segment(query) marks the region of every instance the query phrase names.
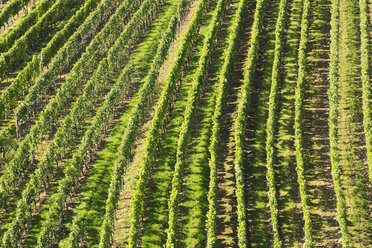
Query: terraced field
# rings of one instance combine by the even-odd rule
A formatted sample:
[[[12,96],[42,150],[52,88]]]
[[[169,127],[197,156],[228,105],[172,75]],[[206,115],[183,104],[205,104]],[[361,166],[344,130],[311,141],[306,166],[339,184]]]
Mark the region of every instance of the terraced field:
[[[0,247],[240,247],[372,247],[372,125],[371,108],[372,58],[372,2],[367,0],[63,0],[3,0],[0,4]]]

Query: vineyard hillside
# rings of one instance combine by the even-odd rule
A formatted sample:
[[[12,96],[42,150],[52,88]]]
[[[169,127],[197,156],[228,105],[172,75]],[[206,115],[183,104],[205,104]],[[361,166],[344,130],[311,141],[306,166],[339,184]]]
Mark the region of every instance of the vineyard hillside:
[[[163,248],[247,248],[251,247],[338,248],[372,248],[372,0],[1,0],[0,5],[0,248],[36,247],[41,248],[136,248],[140,247]]]

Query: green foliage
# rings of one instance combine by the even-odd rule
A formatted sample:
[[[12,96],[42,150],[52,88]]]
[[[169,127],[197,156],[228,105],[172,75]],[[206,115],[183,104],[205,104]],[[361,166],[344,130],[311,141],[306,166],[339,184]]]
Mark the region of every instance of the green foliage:
[[[2,34],[0,38],[0,52],[3,53],[12,47],[15,41],[25,34],[29,28],[33,26],[37,22],[39,18],[43,16],[58,0],[43,0],[39,3],[38,3],[31,7],[27,14],[24,18],[21,18],[14,23],[10,28],[5,30]],[[4,13],[6,15],[7,9],[3,9],[0,15]],[[3,16],[6,20],[6,16]],[[13,7],[12,5],[8,7]],[[2,22],[1,26],[4,24]]]
[[[38,198],[69,149],[73,155],[65,166],[63,179],[58,182],[57,193],[50,197],[48,213],[38,237],[38,247],[48,247],[61,229],[67,200],[71,195],[79,177],[95,152],[124,95],[131,84],[135,65],[135,58],[127,59],[131,48],[146,29],[165,0],[125,0],[121,3],[115,0],[106,0],[97,7],[99,0],[88,0],[68,22],[26,66],[8,88],[3,91],[0,97],[0,115],[7,114],[17,103],[23,92],[30,92],[15,111],[17,124],[26,124],[28,120],[45,103],[37,103],[50,88],[57,87],[57,77],[69,71],[64,83],[42,111],[17,149],[12,159],[3,169],[0,179],[0,205],[5,205],[14,195],[12,190],[21,185],[22,180],[28,180],[18,200],[14,216],[2,239],[0,247],[17,247],[31,219],[31,213],[37,205]],[[192,20],[182,38],[159,100],[146,142],[136,191],[131,201],[131,222],[128,247],[137,247],[150,175],[164,123],[176,95],[176,86],[179,82],[189,54],[195,42],[207,8],[207,0],[200,0]],[[129,119],[118,150],[118,157],[113,166],[103,222],[100,231],[100,247],[111,247],[114,221],[124,174],[136,139],[156,84],[159,73],[188,5],[188,0],[180,0],[177,12],[171,19],[162,37],[149,71],[139,92],[139,98]],[[169,213],[166,247],[177,247],[178,216],[180,191],[193,122],[204,82],[206,78],[218,29],[226,8],[227,0],[218,0],[203,46],[196,73],[194,76],[177,142],[177,152],[168,207]],[[257,0],[241,95],[238,104],[237,117],[234,126],[235,152],[234,164],[236,184],[238,247],[243,248],[248,247],[244,173],[244,150],[249,110],[267,0]],[[224,53],[222,69],[220,73],[212,121],[212,133],[208,149],[210,157],[208,164],[210,171],[208,199],[208,212],[206,217],[207,247],[216,247],[217,169],[223,116],[228,86],[235,64],[237,50],[247,9],[248,0],[240,0],[229,31],[228,46]],[[337,199],[337,218],[342,236],[342,247],[351,247],[348,228],[345,198],[341,183],[340,156],[338,149],[339,85],[339,16],[340,0],[332,0],[331,21],[331,36],[329,73],[329,136],[332,180]],[[0,51],[5,51],[0,57],[0,77],[4,78],[48,27],[62,16],[66,6],[77,0],[43,0],[24,17],[14,24],[14,29],[4,32],[0,39]],[[295,116],[294,121],[297,181],[299,185],[304,224],[304,247],[313,248],[312,223],[305,174],[303,146],[304,93],[306,84],[306,62],[311,0],[303,0],[303,7],[298,62],[298,73],[295,95]],[[266,157],[268,194],[274,247],[282,247],[279,234],[277,193],[275,177],[275,138],[278,91],[281,69],[283,35],[285,27],[287,0],[280,0],[279,12],[275,33],[275,50],[272,71],[268,115],[266,126]],[[361,44],[361,70],[363,109],[363,124],[366,142],[369,179],[372,183],[372,167],[371,94],[370,77],[368,13],[366,0],[359,0]],[[69,247],[79,247],[84,240],[85,214],[74,217],[67,242]],[[26,171],[39,146],[54,127],[58,127],[29,180]],[[7,3],[0,14],[1,26],[30,0],[12,0]],[[81,131],[86,118],[94,109],[107,88],[109,89],[77,147],[72,146],[77,131]],[[0,145],[10,143],[9,127],[0,130]],[[62,118],[66,110],[68,115]]]
[[[4,112],[9,112],[10,109],[16,105],[18,100],[24,91],[28,90],[34,81],[33,80],[42,70],[44,66],[48,65],[50,61],[76,30],[97,6],[100,0],[88,0],[75,14],[67,23],[64,28],[54,35],[53,37],[43,49],[40,54],[35,54],[30,62],[28,62],[25,68],[19,72],[16,78],[9,87],[7,87],[0,97],[0,116],[4,116]],[[22,49],[16,51],[19,47],[23,46],[23,51],[29,47],[32,42],[27,36],[34,36],[35,29],[40,30],[37,32],[44,32],[43,27],[46,26],[41,24],[39,28],[32,27],[23,37],[19,39],[11,50],[7,52],[4,56],[16,56],[20,57],[20,55],[15,55],[15,51],[19,54]],[[2,67],[3,69],[4,75],[11,66],[11,63],[1,67],[0,63],[0,72]],[[43,23],[45,23],[47,13],[38,23]],[[53,14],[53,11],[48,11],[49,15]],[[24,42],[26,41],[31,43],[26,44]],[[61,8],[64,6],[60,6],[57,8]],[[37,38],[36,36],[31,39]]]
[[[114,97],[115,95],[107,95],[109,103],[104,102],[103,106],[97,114],[88,130],[84,134],[84,136],[79,146],[79,149],[75,151],[65,171],[65,177],[60,183],[56,199],[52,199],[52,206],[49,210],[48,218],[44,223],[41,232],[38,237],[38,247],[44,247],[48,244],[50,237],[58,228],[55,223],[60,220],[63,209],[63,205],[67,198],[71,192],[73,185],[80,173],[83,169],[83,165],[89,160],[89,153],[94,152],[109,121],[113,116],[114,112],[112,107],[116,105],[112,100],[119,101],[120,97]],[[110,48],[107,58],[101,61],[90,82],[86,85],[87,90],[92,82],[92,87],[96,87],[105,82],[112,79],[112,77],[127,57],[127,50],[147,27],[153,16],[153,12],[158,9],[162,2],[157,2],[154,0],[145,0],[140,8],[130,20],[116,41],[113,47]],[[83,107],[91,105],[93,99],[98,97],[86,90],[82,99],[84,103]],[[119,80],[127,78],[133,70],[125,69]],[[110,93],[115,89],[113,94],[117,94],[123,90],[123,83],[120,86],[112,88]],[[78,113],[83,111],[79,106],[80,97],[74,108]]]
[[[129,160],[132,148],[144,114],[148,108],[148,102],[152,92],[161,67],[165,60],[168,50],[173,39],[174,39],[177,28],[185,12],[188,2],[186,1],[180,1],[177,12],[171,19],[168,27],[162,38],[161,42],[158,48],[157,53],[152,63],[151,70],[149,71],[145,81],[140,91],[139,100],[133,110],[132,115],[128,123],[118,150],[119,152],[119,156],[115,162],[110,185],[108,197],[106,203],[105,217],[101,227],[100,242],[100,247],[110,247],[113,228],[114,214],[116,209],[120,191],[124,170]]]
[[[125,61],[128,42],[134,41],[140,34],[139,30],[145,29],[148,21],[144,17],[151,18],[153,9],[158,7],[154,0],[146,0],[124,29],[114,46],[110,48],[107,58],[103,59],[94,73],[91,79],[86,85],[82,94],[75,103],[69,115],[63,121],[62,125],[57,131],[52,143],[48,148],[43,157],[36,171],[33,175],[27,186],[26,190],[22,193],[23,197],[18,201],[16,218],[12,223],[11,227],[4,236],[3,241],[3,245],[7,244],[12,237],[18,237],[23,229],[22,224],[26,219],[26,212],[21,209],[30,209],[36,198],[36,192],[40,189],[39,185],[43,184],[44,179],[53,169],[53,168],[64,155],[66,148],[73,136],[72,130],[78,129],[85,116],[94,107],[94,101],[98,101],[99,92],[102,91],[106,82],[112,80],[110,77],[116,71],[119,64]],[[113,108],[119,99],[118,93],[123,90],[128,77],[131,73],[131,66],[127,66],[123,73],[119,79],[120,85],[113,88],[103,105],[98,112],[90,127],[85,133],[79,148],[74,154],[69,166],[65,170],[66,177],[60,182],[59,192],[51,198],[52,205],[50,212],[38,240],[39,245],[43,247],[49,243],[52,234],[58,226],[58,222],[65,201],[70,192],[71,187],[79,174],[79,169],[88,158],[90,153],[96,146],[102,133],[106,127],[109,120],[114,114]],[[122,6],[118,9],[117,14],[123,19],[122,10],[129,14],[126,1]],[[119,60],[117,55],[120,50],[121,54],[121,60]],[[30,149],[27,143],[23,145]]]
[[[167,76],[166,82],[152,122],[149,134],[147,138],[142,161],[142,167],[139,178],[137,182],[137,189],[131,201],[132,218],[130,232],[129,234],[128,247],[136,247],[140,226],[140,221],[143,214],[143,203],[148,182],[148,176],[150,172],[152,163],[156,152],[156,145],[160,136],[160,130],[163,124],[165,116],[169,109],[177,82],[179,81],[181,72],[186,61],[187,55],[189,52],[193,43],[196,39],[200,25],[201,25],[203,15],[205,11],[207,0],[201,0],[198,4],[192,20],[182,38],[181,44],[178,48],[175,60],[171,67],[171,69]]]
[[[109,42],[113,44],[117,36],[113,35],[115,29],[117,35],[125,24],[124,19],[132,12],[126,7],[130,7],[132,2],[130,0],[124,2],[102,31],[96,36],[87,48],[86,51],[75,65],[72,70],[68,75],[65,82],[41,113],[36,123],[31,128],[29,132],[20,144],[12,160],[6,166],[7,170],[0,179],[0,203],[4,204],[11,191],[9,182],[17,183],[19,179],[18,173],[23,170],[30,160],[37,147],[42,141],[44,136],[50,131],[53,124],[62,113],[62,111],[68,107],[74,97],[74,93],[79,88],[85,85],[81,82],[87,74],[94,70],[95,66],[92,60],[99,61],[107,52],[101,51],[101,54],[96,50],[105,47]],[[122,57],[120,61],[117,55],[120,48],[123,51],[128,51],[123,44],[116,44],[116,48],[113,48],[106,59],[100,64],[100,68],[94,74],[96,78],[90,81],[87,85],[87,90],[98,92],[103,86],[103,82],[101,82],[101,88],[95,90],[94,84],[99,79],[103,79],[104,72],[108,73],[113,71],[114,67],[108,65],[116,65],[117,61],[124,62],[126,53],[121,51]],[[131,39],[129,34],[135,32],[135,26],[132,21],[132,26],[123,31],[122,39],[122,43]],[[86,113],[90,110],[89,103],[79,111]],[[84,119],[78,118],[77,120],[81,122]],[[113,36],[107,36],[108,32]],[[90,99],[96,101],[99,99]],[[123,22],[118,22],[119,19]]]
[[[64,208],[64,204],[70,194],[72,193],[75,182],[80,173],[83,169],[83,165],[89,160],[90,155],[96,148],[98,143],[101,139],[103,133],[107,127],[109,122],[113,117],[116,111],[121,98],[124,94],[129,86],[131,81],[131,75],[133,71],[133,64],[130,64],[124,68],[117,83],[112,87],[110,91],[106,96],[102,105],[97,112],[97,113],[87,131],[85,132],[78,149],[74,152],[73,156],[65,170],[65,176],[59,183],[58,193],[51,200],[52,205],[49,210],[47,218],[38,237],[38,247],[44,247],[48,246],[51,237],[59,228],[59,226],[55,224],[60,222],[62,212]],[[80,241],[79,237],[82,236],[84,230],[82,225],[84,222],[84,217],[79,217],[74,220],[74,226],[72,234],[69,238],[69,243],[70,247],[77,247]],[[74,105],[79,107],[82,105]],[[88,101],[91,100],[88,96]]]
[[[269,100],[268,116],[266,126],[266,165],[267,171],[266,176],[268,188],[268,195],[271,217],[271,222],[274,238],[274,247],[278,248],[282,246],[279,234],[278,217],[278,207],[276,190],[275,169],[274,163],[275,155],[274,138],[275,140],[275,128],[276,122],[275,117],[277,109],[278,90],[278,86],[280,78],[280,74],[282,55],[283,31],[284,33],[285,20],[287,4],[287,0],[280,0],[278,18],[276,23],[275,36],[275,47],[274,58],[271,77],[271,86]]]
[[[134,69],[134,64],[131,62],[123,69],[116,83],[112,86],[110,91],[105,97],[105,99],[102,105],[99,109],[88,131],[86,132],[81,145],[82,147],[87,146],[83,143],[88,141],[88,148],[90,148],[85,150],[90,154],[91,150],[95,147],[100,139],[100,135],[102,135],[109,123],[112,119],[116,111],[121,98],[123,97],[130,85],[131,79]],[[69,247],[78,247],[80,241],[79,236],[80,238],[84,234],[83,229],[84,231],[84,216],[77,215],[74,219],[68,242]],[[84,139],[84,138],[88,137],[93,140]],[[85,157],[83,162],[89,158]]]
[[[370,104],[371,94],[370,77],[369,52],[371,48],[369,46],[369,36],[368,32],[369,30],[368,21],[368,17],[367,4],[366,0],[359,0],[360,16],[360,23],[361,45],[361,78],[362,82],[363,120],[363,124],[366,142],[367,158],[369,178],[370,183],[372,183],[372,133],[371,112],[371,108]]]
[[[13,87],[18,88],[17,83],[22,82],[20,87],[27,88],[32,85],[28,93],[23,101],[19,103],[17,107],[14,111],[16,122],[19,127],[20,131],[27,131],[25,125],[30,116],[36,115],[35,106],[43,105],[40,101],[41,97],[46,94],[47,90],[51,87],[58,88],[57,80],[57,76],[63,74],[78,60],[80,55],[92,39],[101,29],[116,9],[118,4],[116,0],[106,0],[97,7],[97,8],[85,21],[79,28],[68,40],[61,49],[59,49],[57,54],[39,76],[35,79],[30,79],[29,73],[35,72],[34,67],[40,64],[40,57],[34,57],[35,62],[30,62],[31,68],[26,67],[25,70],[21,71],[12,85],[8,89],[3,92],[5,97],[8,92],[13,98],[13,93],[17,96],[13,91]],[[120,24],[113,18],[102,31],[107,29],[106,33],[117,34],[118,30],[116,25]],[[13,126],[4,127],[0,132],[0,138],[8,137],[12,130]],[[101,41],[96,38],[90,43],[95,44],[90,46],[96,46],[100,43],[103,48],[104,46]],[[91,57],[94,58],[94,49],[87,50],[88,55],[92,54]],[[104,38],[104,34],[100,34],[100,39]],[[2,101],[0,96],[0,106]],[[6,103],[11,103],[8,99]],[[130,4],[134,1],[129,0]],[[53,46],[54,43],[48,43]],[[14,89],[17,91],[23,89]],[[19,132],[17,127],[16,133]],[[2,108],[0,107],[0,113]]]
[[[297,84],[295,92],[295,121],[294,125],[295,133],[295,140],[296,160],[297,166],[296,168],[300,194],[301,200],[301,205],[303,213],[305,242],[305,247],[310,248],[314,246],[312,238],[312,226],[311,221],[310,208],[308,204],[308,199],[306,187],[306,181],[304,172],[305,168],[304,169],[303,145],[302,147],[303,138],[302,133],[303,135],[303,113],[304,95],[304,91],[306,76],[306,51],[308,39],[309,22],[310,8],[310,0],[303,0],[303,9],[301,25],[301,33],[298,57],[298,69]]]
[[[0,61],[0,78],[5,78],[10,70],[23,60],[28,50],[44,36],[46,31],[47,32],[52,29],[52,25],[61,19],[65,14],[65,9],[72,3],[65,0],[57,0],[55,4],[29,29],[26,33],[16,40],[13,46],[5,53],[1,54],[2,58]],[[80,4],[84,1],[77,1],[78,4]],[[43,56],[41,59],[43,60]]]
[[[0,13],[0,27],[2,27],[9,19],[17,14],[18,14],[19,11],[31,1],[29,0],[9,0],[2,9]]]
[[[339,100],[338,94],[339,66],[339,12],[340,3],[339,0],[332,0],[331,19],[331,33],[330,56],[330,63],[329,80],[330,84],[328,93],[329,101],[329,133],[330,147],[331,169],[332,177],[337,200],[337,212],[336,216],[340,227],[342,238],[342,243],[344,248],[350,247],[350,238],[348,233],[346,208],[345,199],[342,189],[340,175],[341,173],[339,165],[338,136],[338,122],[339,108],[338,104]]]
[[[217,167],[219,148],[219,144],[222,121],[222,116],[226,101],[226,94],[229,80],[231,79],[231,74],[233,70],[238,46],[245,14],[247,7],[247,0],[240,0],[239,3],[238,8],[234,16],[233,25],[230,30],[228,41],[229,46],[226,50],[222,69],[219,78],[218,88],[215,108],[212,119],[212,131],[211,142],[209,148],[210,157],[209,161],[210,173],[209,189],[208,194],[209,209],[208,209],[206,226],[207,228],[207,247],[211,248],[216,246],[216,205],[217,183]]]
[[[57,75],[63,74],[75,60],[74,58],[80,54],[85,44],[89,43],[89,45],[76,63],[75,63],[66,80],[67,81],[83,81],[86,75],[93,72],[99,62],[107,53],[108,48],[113,44],[126,24],[126,19],[135,11],[135,0],[127,0],[122,3],[126,6],[115,12],[117,8],[117,1],[113,0],[105,0],[98,8],[74,34],[48,66],[48,69],[38,77],[35,84],[30,88],[29,93],[23,102],[19,105],[15,111],[17,121],[21,123],[25,123],[28,117],[34,113],[34,107],[42,95],[46,93],[49,87],[56,87]],[[109,20],[102,30],[101,29],[107,19]],[[93,37],[93,41],[89,42]],[[114,11],[115,14],[111,16]]]
[[[176,163],[174,167],[174,172],[172,182],[172,188],[169,201],[168,202],[169,218],[168,223],[166,247],[170,248],[176,246],[177,234],[177,227],[179,198],[179,194],[183,171],[186,161],[187,150],[190,137],[191,127],[200,95],[201,88],[206,78],[217,32],[222,20],[222,16],[225,10],[226,4],[226,0],[219,0],[216,8],[213,14],[212,20],[209,26],[208,32],[205,36],[200,58],[198,63],[198,67],[193,79],[192,87],[189,92],[185,112],[184,119],[182,123],[178,140],[177,147]]]
[[[266,6],[266,0],[257,0],[256,9],[254,16],[254,20],[251,33],[250,45],[245,69],[244,70],[244,79],[240,98],[238,106],[237,117],[234,125],[235,135],[234,133],[235,145],[235,156],[234,163],[236,183],[236,190],[238,221],[238,244],[240,248],[247,247],[246,213],[245,207],[244,184],[243,170],[244,156],[244,142],[246,131],[246,117],[248,113],[248,108],[250,104],[253,84],[253,80],[256,68],[256,62],[259,49],[259,45],[265,8]]]
[[[81,243],[83,235],[84,235],[84,228],[86,223],[84,222],[85,216],[78,215],[73,219],[72,229],[70,233],[68,241],[68,246],[66,247],[72,248],[79,247],[80,242]]]

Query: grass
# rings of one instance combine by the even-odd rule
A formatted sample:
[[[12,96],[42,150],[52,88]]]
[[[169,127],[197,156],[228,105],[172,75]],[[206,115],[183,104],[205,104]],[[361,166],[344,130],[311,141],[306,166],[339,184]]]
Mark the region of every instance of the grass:
[[[98,245],[99,241],[99,229],[101,225],[105,210],[105,205],[110,181],[111,169],[117,157],[117,151],[128,120],[132,112],[131,111],[138,100],[138,94],[136,94],[126,107],[122,108],[123,114],[118,116],[120,118],[114,126],[105,142],[104,148],[98,152],[96,161],[92,166],[89,177],[85,181],[82,187],[81,193],[77,196],[76,203],[76,207],[73,212],[72,216],[79,214],[87,213],[86,232],[86,237],[89,247],[94,247]],[[144,77],[149,69],[153,57],[156,52],[157,44],[160,40],[157,38],[167,26],[170,17],[176,12],[177,2],[173,0],[166,3],[162,11],[157,19],[153,21],[150,28],[138,46],[132,56],[136,58],[136,66],[135,77],[141,81]],[[65,224],[66,232],[71,224],[72,218],[69,218],[69,221]],[[62,244],[67,241],[64,240],[60,243]],[[66,239],[67,231],[64,236]]]
[[[288,1],[288,27],[284,35],[284,42],[283,49],[284,53],[282,63],[282,77],[280,81],[280,91],[277,118],[278,118],[275,144],[276,154],[276,173],[278,193],[279,221],[281,227],[283,246],[288,247],[301,247],[301,240],[303,233],[299,226],[303,226],[299,193],[297,181],[292,179],[296,177],[295,169],[296,165],[294,143],[293,137],[294,133],[293,123],[294,117],[294,101],[297,76],[297,63],[300,34],[300,27],[302,8],[302,0]]]
[[[248,134],[249,141],[247,146],[249,153],[246,164],[247,186],[246,198],[248,211],[248,236],[252,247],[266,247],[270,246],[270,242],[271,236],[270,232],[271,228],[269,221],[270,217],[266,187],[266,152],[265,148],[266,142],[266,123],[268,112],[268,100],[270,92],[271,74],[275,43],[275,26],[278,14],[279,1],[268,1],[266,15],[264,22],[265,29],[262,33],[264,36],[260,54],[258,60],[259,62],[256,79],[254,83],[252,108],[251,109],[251,117],[248,118],[248,127],[254,129],[254,134]]]
[[[183,247],[204,247],[206,240],[206,228],[205,224],[208,207],[208,203],[207,198],[209,182],[209,169],[208,165],[210,136],[212,132],[212,119],[215,103],[215,101],[219,73],[224,59],[223,52],[228,45],[226,41],[227,37],[227,28],[231,23],[232,13],[236,8],[236,1],[231,1],[226,12],[226,16],[221,28],[217,34],[217,40],[214,49],[214,53],[212,57],[213,64],[209,69],[208,77],[205,83],[195,118],[192,131],[188,157],[184,175],[184,183],[182,193],[182,201],[180,209],[181,215],[180,240]]]
[[[149,192],[151,192],[145,205],[145,217],[144,221],[145,225],[143,235],[142,245],[145,247],[162,247],[166,241],[166,231],[168,220],[168,214],[167,210],[168,206],[168,199],[170,194],[172,178],[176,155],[176,146],[180,129],[184,116],[184,112],[187,101],[188,93],[192,85],[193,76],[196,70],[201,50],[203,43],[204,35],[207,30],[208,24],[211,18],[215,4],[213,4],[208,13],[206,18],[203,23],[201,28],[200,35],[197,40],[191,60],[190,65],[186,70],[186,76],[182,79],[182,83],[170,117],[170,121],[166,126],[166,130],[160,143],[161,150],[154,165],[154,171],[151,179]]]
[[[332,182],[329,152],[329,138],[328,121],[329,109],[327,93],[328,88],[330,0],[313,0],[311,6],[304,113],[304,161],[313,230],[314,247],[341,247],[341,236],[336,217],[336,198]],[[340,59],[340,101],[339,132],[343,190],[345,191],[349,230],[353,247],[366,247],[372,242],[371,205],[371,186],[368,182],[361,108],[359,9],[357,0],[341,0]],[[158,44],[171,16],[176,12],[178,0],[168,0],[130,56],[136,59],[135,82],[127,98],[123,99],[115,117],[103,138],[104,142],[89,165],[89,171],[80,177],[80,181],[69,199],[58,240],[53,246],[65,246],[75,215],[87,215],[83,245],[87,247],[98,247],[112,167],[118,155],[117,150],[132,110],[138,99],[138,90],[149,69]],[[275,24],[277,20],[279,1],[269,0],[267,5],[254,86],[254,92],[248,120],[245,172],[248,238],[250,247],[270,247],[273,243],[271,229],[266,180],[266,154],[265,149],[268,108],[275,37]],[[297,56],[300,34],[300,21],[302,9],[302,0],[291,0],[288,6],[278,103],[277,124],[275,131],[275,172],[277,180],[280,236],[284,247],[302,247],[304,233],[300,199],[296,177],[293,130],[294,110],[294,96],[297,72]],[[204,247],[206,239],[205,223],[208,206],[207,198],[209,178],[208,148],[212,131],[211,126],[220,67],[227,44],[226,39],[236,5],[237,0],[231,0],[214,49],[208,76],[202,91],[193,125],[180,198],[178,236],[179,247]],[[174,166],[176,158],[176,148],[188,95],[197,66],[205,34],[217,1],[213,1],[208,11],[176,97],[169,121],[164,128],[164,133],[159,142],[160,150],[154,163],[145,201],[140,243],[141,247],[161,247],[165,244],[168,219],[168,203]],[[243,66],[239,63],[245,58],[250,31],[244,30],[235,68],[229,87],[221,137],[221,153],[218,163],[217,247],[237,247],[236,222],[235,176],[233,170],[234,147],[232,123],[235,117]],[[127,168],[116,214],[113,248],[125,245],[130,223],[130,201],[136,187],[144,145],[151,123],[151,118],[168,69],[172,63],[179,40],[176,40],[162,69],[159,82],[137,139],[131,160]],[[50,185],[33,212],[33,218],[30,228],[22,236],[21,244],[27,247],[34,247],[49,209],[48,199],[56,193],[59,179],[63,177],[63,168],[60,167],[55,178],[50,179]],[[29,59],[59,30],[76,9],[76,5],[53,30],[25,56],[25,61],[9,74],[9,83],[3,83],[0,87],[0,92],[7,87]],[[0,236],[8,228],[15,215],[15,203],[25,185],[21,185],[12,196],[6,210],[0,212]],[[87,117],[63,163],[70,157],[95,112]],[[53,135],[49,135],[37,151],[37,160],[43,154]],[[1,122],[2,127],[15,124],[11,113],[6,120]],[[251,1],[247,16],[250,16],[255,3]],[[369,12],[372,20],[372,1],[368,0]],[[185,19],[180,28],[179,33],[188,26]],[[28,170],[32,172],[36,168],[31,164]],[[246,30],[252,17],[248,17]]]
[[[138,138],[135,145],[134,154],[132,160],[127,167],[127,171],[124,177],[124,186],[121,192],[117,214],[117,219],[115,222],[114,243],[113,247],[125,245],[127,241],[130,225],[131,218],[130,201],[136,189],[136,182],[138,178],[140,170],[140,165],[142,162],[142,157],[144,152],[146,137],[149,131],[151,124],[151,117],[154,113],[157,105],[155,103],[161,93],[165,78],[170,70],[170,66],[175,58],[178,46],[180,43],[184,33],[191,21],[192,17],[196,10],[197,2],[190,3],[190,7],[183,20],[178,30],[174,41],[170,46],[167,57],[159,73],[158,82],[159,82],[159,86],[153,100],[151,102],[152,109],[150,112],[149,117],[141,131],[141,135]]]
[[[180,208],[182,218],[181,223],[181,243],[183,247],[202,247],[206,239],[205,226],[205,217],[208,207],[206,195],[207,195],[208,183],[208,175],[209,169],[206,165],[208,160],[208,147],[210,136],[211,118],[214,102],[214,94],[211,89],[211,85],[206,84],[205,89],[206,93],[198,109],[195,120],[195,129],[192,134],[187,166],[185,170],[185,176],[183,188],[182,202]]]
[[[50,28],[49,32],[42,37],[37,44],[32,44],[32,49],[27,52],[24,57],[16,67],[8,73],[8,78],[0,83],[0,94],[14,81],[20,71],[24,69],[28,63],[32,60],[33,55],[39,54],[42,48],[46,46],[56,33],[62,29],[69,20],[79,9],[83,3],[81,0],[80,2],[67,11],[65,15],[55,24],[57,26]],[[7,129],[11,131],[9,137],[16,146],[22,141],[23,136],[18,139],[16,138],[15,127],[15,117],[13,111],[14,109],[7,113],[6,118],[3,116],[0,117],[0,125],[1,129]],[[6,146],[7,149],[5,162],[10,161],[14,154],[16,147],[12,147]],[[51,94],[47,95],[42,98],[49,98],[53,95]],[[28,130],[27,128],[24,129]],[[27,94],[27,92],[24,93]]]
[[[154,22],[153,26],[157,27],[152,29],[152,33],[150,32],[151,36],[150,34],[143,38],[152,44],[149,44],[145,42],[140,44],[144,44],[138,48],[134,54],[137,59],[137,67],[138,71],[137,76],[143,75],[143,70],[145,70],[146,63],[149,63],[149,56],[151,56],[151,52],[155,53],[157,48],[152,46],[154,37],[159,34],[164,26],[166,26],[170,17],[169,13],[165,16],[169,19],[162,20],[163,26],[158,27],[157,23],[160,21]],[[39,216],[37,220],[31,229],[30,234],[31,234],[27,239],[26,243],[31,246],[35,245],[36,238],[42,227],[43,222],[45,219],[49,205],[48,203],[43,206]],[[100,181],[104,179],[99,175],[99,168],[97,172],[91,177],[94,178],[87,182],[87,188],[94,187],[95,184],[99,185]],[[99,199],[104,202],[102,204],[97,204],[97,207],[104,210],[105,199],[100,198],[96,201],[99,202]],[[107,170],[103,165],[101,173],[105,174]],[[83,125],[87,126],[91,117],[87,117],[88,121]],[[91,199],[96,197],[94,194],[87,197]],[[116,136],[120,138],[120,133]],[[83,188],[82,191],[87,190]],[[67,218],[68,221],[72,219]],[[107,183],[107,187],[110,185]],[[145,49],[147,51],[142,51]],[[140,56],[142,52],[142,57]],[[175,5],[174,4],[173,10]],[[146,56],[143,55],[146,54]]]

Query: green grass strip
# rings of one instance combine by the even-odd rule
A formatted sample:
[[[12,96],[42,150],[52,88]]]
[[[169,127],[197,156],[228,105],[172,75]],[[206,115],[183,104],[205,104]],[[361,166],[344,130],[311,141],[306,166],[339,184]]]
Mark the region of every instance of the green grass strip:
[[[185,166],[191,131],[191,126],[193,122],[202,86],[206,78],[217,32],[222,20],[222,16],[225,10],[227,0],[219,0],[213,14],[212,20],[209,25],[208,30],[203,42],[203,46],[197,68],[193,78],[192,86],[188,94],[184,118],[181,127],[177,145],[176,164],[174,165],[174,169],[172,183],[172,188],[170,198],[168,202],[169,216],[168,223],[166,247],[169,248],[176,246],[177,234],[178,213],[179,197],[182,180],[183,171]]]
[[[141,225],[140,221],[143,214],[143,205],[146,191],[148,184],[148,176],[150,172],[152,163],[156,152],[156,145],[160,137],[160,130],[163,125],[165,115],[168,112],[176,84],[180,80],[180,75],[192,46],[197,37],[199,28],[202,22],[203,17],[206,8],[207,0],[200,0],[197,6],[197,8],[193,16],[190,24],[182,37],[181,43],[177,51],[176,59],[172,65],[170,71],[167,76],[166,82],[158,103],[154,117],[152,121],[150,131],[148,136],[146,142],[140,175],[137,184],[137,189],[131,201],[132,218],[128,243],[128,246],[133,248],[137,246],[139,232]]]

